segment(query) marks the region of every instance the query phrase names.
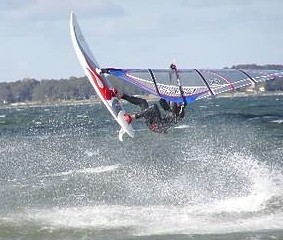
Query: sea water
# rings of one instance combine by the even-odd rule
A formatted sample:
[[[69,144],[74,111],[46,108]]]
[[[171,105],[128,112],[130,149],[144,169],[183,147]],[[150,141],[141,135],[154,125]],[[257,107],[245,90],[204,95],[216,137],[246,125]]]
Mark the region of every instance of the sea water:
[[[119,127],[103,105],[54,106],[5,108],[0,110],[0,239],[229,239],[248,239],[252,240],[267,239],[283,239],[283,96],[251,96],[238,98],[223,98],[208,100],[202,100],[187,106],[186,117],[181,123],[166,134],[156,134],[148,131],[141,119],[133,123],[136,133],[134,140],[124,134],[124,142],[119,142],[118,135]],[[139,111],[135,107],[125,104],[127,111]]]

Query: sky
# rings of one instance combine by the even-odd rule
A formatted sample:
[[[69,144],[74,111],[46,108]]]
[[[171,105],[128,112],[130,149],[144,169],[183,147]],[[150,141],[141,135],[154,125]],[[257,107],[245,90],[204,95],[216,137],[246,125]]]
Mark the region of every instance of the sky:
[[[237,64],[283,64],[283,0],[142,0],[8,0],[0,0],[0,82],[10,82],[25,78],[46,79],[57,79],[73,77],[80,77],[85,75],[76,57],[71,41],[69,30],[70,11],[74,11],[86,39],[101,67],[133,68],[168,68],[171,62],[175,60],[179,68],[219,68],[230,67]]]

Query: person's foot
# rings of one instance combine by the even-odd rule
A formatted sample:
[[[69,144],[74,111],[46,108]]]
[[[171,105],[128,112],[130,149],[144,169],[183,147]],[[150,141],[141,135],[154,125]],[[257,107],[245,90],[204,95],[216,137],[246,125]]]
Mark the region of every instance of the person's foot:
[[[116,88],[113,88],[109,90],[112,92],[112,96],[115,97],[117,97],[119,100],[123,95],[123,94],[119,92]]]
[[[112,93],[114,97],[117,93],[118,95],[118,90],[115,88],[110,88],[111,93],[112,91]]]
[[[134,115],[132,115],[125,113],[124,116],[124,120],[129,124],[133,121],[134,117]]]

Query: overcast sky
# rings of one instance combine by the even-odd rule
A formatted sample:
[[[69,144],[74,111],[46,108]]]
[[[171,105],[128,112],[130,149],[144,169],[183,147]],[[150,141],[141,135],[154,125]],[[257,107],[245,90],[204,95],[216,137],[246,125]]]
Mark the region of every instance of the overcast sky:
[[[71,9],[75,12],[86,39],[100,65],[104,67],[139,68],[167,68],[174,58],[180,68],[221,68],[243,63],[272,64],[283,64],[283,0],[142,0],[0,0],[0,44],[1,48],[0,61],[0,82],[9,82],[25,78],[48,79],[54,79],[84,76],[72,46],[69,31],[69,19]]]

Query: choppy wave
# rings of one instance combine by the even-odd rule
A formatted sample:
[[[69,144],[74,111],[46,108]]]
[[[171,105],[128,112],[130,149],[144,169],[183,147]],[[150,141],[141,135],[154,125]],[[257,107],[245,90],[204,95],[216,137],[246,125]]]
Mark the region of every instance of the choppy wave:
[[[217,212],[212,208],[208,208],[205,212],[203,207],[189,206],[140,206],[102,205],[95,206],[62,208],[42,209],[27,209],[24,213],[4,219],[6,222],[13,221],[19,224],[28,222],[33,223],[38,226],[43,222],[42,228],[51,230],[64,228],[67,229],[91,229],[97,231],[127,229],[127,234],[136,236],[174,234],[218,234],[249,231],[280,230],[283,226],[282,215],[277,213],[271,215],[250,217],[249,215],[241,215],[232,213],[226,214]]]
[[[100,204],[78,207],[55,207],[48,209],[27,208],[22,212],[10,215],[1,220],[18,223],[27,222],[41,225],[46,229],[52,230],[61,228],[72,229],[87,229],[97,231],[104,231],[108,230],[117,231],[123,230],[126,235],[141,236],[165,234],[218,234],[238,232],[272,230],[279,230],[283,228],[282,200],[283,178],[282,173],[264,164],[257,161],[253,157],[240,154],[232,154],[227,158],[217,159],[217,163],[210,158],[194,159],[198,164],[199,170],[198,174],[199,178],[190,179],[191,172],[184,172],[180,175],[174,175],[168,180],[158,178],[160,173],[150,169],[143,173],[139,167],[135,169],[130,168],[123,172],[123,180],[130,198],[150,199],[147,204],[135,204],[142,201],[133,201],[130,205],[112,204]],[[93,174],[117,170],[119,173],[119,165],[111,165],[64,172],[48,176],[58,176],[74,174]],[[234,185],[215,175],[219,171],[226,171],[225,175],[230,172],[231,181],[241,180],[243,185],[235,191],[229,187],[230,193],[223,195],[224,184]],[[204,175],[203,169],[211,167],[209,174]],[[210,184],[209,189],[204,185],[214,180],[215,182]],[[191,161],[191,159],[184,159],[184,161]],[[199,182],[193,187],[195,181]]]
[[[1,126],[4,133],[0,142],[1,159],[0,194],[1,205],[0,214],[0,238],[25,235],[28,239],[36,236],[48,238],[75,239],[78,235],[82,238],[87,234],[94,238],[109,239],[130,239],[160,235],[159,239],[175,239],[177,235],[182,239],[182,234],[191,235],[197,239],[216,239],[214,234],[222,234],[255,232],[255,238],[248,238],[229,235],[228,239],[262,239],[262,232],[272,232],[269,238],[280,239],[283,226],[283,199],[282,140],[281,116],[277,112],[278,107],[266,110],[257,104],[257,100],[242,99],[238,105],[228,99],[221,100],[216,104],[202,103],[203,107],[188,107],[189,117],[179,126],[180,130],[173,129],[164,135],[151,134],[141,122],[135,139],[128,138],[121,144],[117,139],[117,129],[106,111],[92,117],[92,112],[99,111],[95,107],[81,106],[77,108],[56,108],[56,112],[37,109],[32,114],[25,110],[12,113],[25,119],[19,127],[18,123],[13,121],[7,126]],[[43,128],[34,128],[34,122],[41,122]],[[51,130],[55,122],[60,125],[55,131]],[[250,110],[247,106],[252,104],[256,111]],[[84,117],[87,111],[90,119]],[[282,101],[274,101],[280,105]]]

